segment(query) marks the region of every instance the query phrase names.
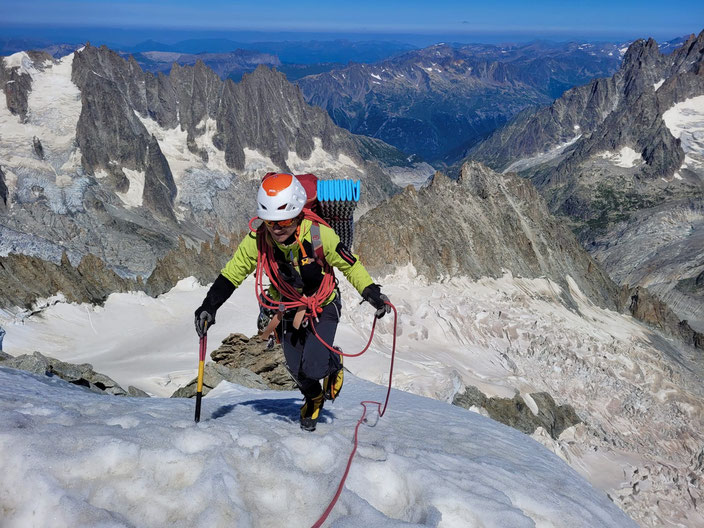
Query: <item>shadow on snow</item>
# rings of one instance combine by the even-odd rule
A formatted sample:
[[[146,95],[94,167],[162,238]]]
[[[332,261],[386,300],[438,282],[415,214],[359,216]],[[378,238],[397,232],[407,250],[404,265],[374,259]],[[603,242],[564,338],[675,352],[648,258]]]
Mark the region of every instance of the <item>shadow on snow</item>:
[[[211,416],[214,420],[227,415],[231,412],[238,406],[249,406],[261,415],[273,415],[274,419],[289,422],[298,422],[300,418],[300,408],[302,404],[302,399],[296,398],[290,398],[286,399],[261,399],[251,400],[235,404],[224,405],[215,410]],[[325,423],[331,423],[335,415],[324,407],[320,414],[320,422]]]

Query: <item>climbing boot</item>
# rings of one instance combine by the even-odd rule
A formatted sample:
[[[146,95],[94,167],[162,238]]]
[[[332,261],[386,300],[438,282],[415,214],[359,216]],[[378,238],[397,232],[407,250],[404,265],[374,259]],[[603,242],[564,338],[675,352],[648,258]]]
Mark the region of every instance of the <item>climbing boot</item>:
[[[343,384],[344,369],[342,363],[342,356],[340,356],[340,365],[339,369],[333,372],[323,379],[323,393],[326,400],[334,401],[339,394]]]
[[[316,429],[316,425],[324,404],[324,397],[322,392],[317,396],[310,398],[306,397],[303,405],[301,408],[301,419],[300,421],[301,429],[312,432]]]

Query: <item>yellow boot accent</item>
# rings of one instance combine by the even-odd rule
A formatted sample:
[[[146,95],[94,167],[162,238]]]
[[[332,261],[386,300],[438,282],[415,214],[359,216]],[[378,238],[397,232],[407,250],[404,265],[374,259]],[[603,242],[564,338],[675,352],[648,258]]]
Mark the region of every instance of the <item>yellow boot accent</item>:
[[[314,431],[321,411],[323,407],[324,399],[322,391],[319,395],[313,398],[306,398],[304,404],[301,408],[301,428],[307,431]]]

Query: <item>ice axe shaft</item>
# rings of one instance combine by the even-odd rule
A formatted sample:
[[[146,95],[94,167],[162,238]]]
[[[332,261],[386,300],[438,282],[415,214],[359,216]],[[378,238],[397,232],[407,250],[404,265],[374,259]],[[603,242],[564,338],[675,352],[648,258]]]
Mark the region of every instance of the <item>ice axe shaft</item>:
[[[199,360],[197,384],[195,415],[195,421],[197,424],[200,420],[200,416],[202,393],[204,370],[204,364],[207,347],[207,322],[204,323],[204,333],[199,342]]]

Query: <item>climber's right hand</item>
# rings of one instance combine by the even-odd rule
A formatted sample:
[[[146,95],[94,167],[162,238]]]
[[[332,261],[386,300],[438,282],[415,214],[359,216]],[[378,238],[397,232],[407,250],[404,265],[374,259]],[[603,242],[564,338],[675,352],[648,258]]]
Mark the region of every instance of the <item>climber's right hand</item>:
[[[381,292],[379,284],[371,284],[364,289],[362,293],[363,299],[370,303],[376,310],[375,317],[378,319],[382,318],[385,314],[391,312],[391,307],[389,303],[389,298]]]
[[[206,334],[208,329],[215,324],[215,310],[211,309],[201,306],[195,312],[195,328],[197,333],[200,338],[203,338]]]

